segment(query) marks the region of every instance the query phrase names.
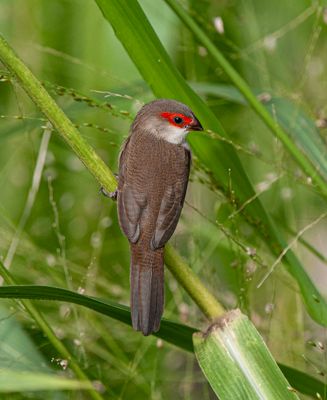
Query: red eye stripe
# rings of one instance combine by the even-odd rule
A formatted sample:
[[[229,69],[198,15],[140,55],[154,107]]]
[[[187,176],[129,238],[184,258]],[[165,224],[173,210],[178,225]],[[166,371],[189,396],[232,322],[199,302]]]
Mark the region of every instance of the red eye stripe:
[[[168,120],[170,124],[179,127],[184,127],[192,122],[192,118],[185,116],[184,114],[178,113],[176,113],[164,112],[160,114],[162,117]],[[182,119],[182,122],[178,123],[174,120],[176,117]]]

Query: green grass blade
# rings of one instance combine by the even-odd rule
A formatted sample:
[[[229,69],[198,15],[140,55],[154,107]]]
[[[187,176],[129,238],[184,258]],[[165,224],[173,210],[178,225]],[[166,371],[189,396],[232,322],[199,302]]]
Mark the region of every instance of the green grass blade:
[[[273,97],[265,103],[265,106],[272,115],[274,115],[279,124],[284,127],[284,128],[294,142],[303,153],[305,153],[320,174],[327,180],[327,167],[326,146],[317,129],[314,121],[307,116],[302,110],[291,102],[289,100],[277,97]]]
[[[116,0],[96,0],[96,2],[103,13],[104,17],[110,22],[117,36],[124,46],[138,69],[155,95],[159,97],[175,98],[188,104],[191,108],[195,110],[197,115],[200,120],[206,121],[207,127],[219,132],[225,136],[223,129],[212,111],[208,108],[200,97],[196,95],[173,64],[138,3],[134,0],[132,0],[127,3]]]
[[[284,375],[287,379],[291,386],[301,393],[311,396],[318,399],[321,398],[321,399],[325,398],[327,391],[327,385],[320,381],[307,374],[306,374],[288,366],[279,363],[279,366]]]
[[[124,306],[112,301],[79,294],[66,289],[48,286],[28,285],[16,285],[14,286],[6,286],[0,287],[0,298],[9,298],[39,300],[50,300],[63,301],[78,304],[115,319],[131,326],[130,308],[126,306]],[[192,351],[193,347],[191,337],[195,330],[185,325],[184,325],[164,319],[162,319],[160,331],[155,335],[187,351]]]
[[[0,393],[15,393],[20,392],[22,393],[32,391],[47,391],[70,390],[74,390],[91,389],[92,387],[90,383],[83,381],[73,380],[54,375],[55,374],[48,374],[36,372],[29,372],[5,369],[1,369],[0,378]]]
[[[115,302],[84,295],[60,288],[47,286],[29,285],[0,286],[0,298],[22,299],[41,300],[51,300],[69,302],[83,306],[131,326],[130,311],[129,307],[121,305]],[[194,328],[162,318],[161,329],[154,335],[188,352],[193,352],[192,335],[198,331]],[[302,372],[284,365],[278,364],[287,379],[294,388],[306,394],[314,396],[318,393],[323,394],[327,389],[326,385],[314,378]]]
[[[13,316],[8,303],[2,304],[0,306],[0,356],[0,367],[5,369],[25,371],[31,371],[45,373],[51,373],[51,368],[48,366],[46,357],[43,356],[40,350],[35,343],[21,325],[21,323]]]
[[[141,8],[136,0],[130,0],[128,4],[117,0],[96,0],[105,17],[111,24],[118,38],[124,46],[129,55],[156,96],[174,98],[184,102],[192,108],[205,128],[213,130],[223,136],[227,137],[216,117],[199,97],[192,91],[170,59]],[[217,140],[213,140],[202,134],[192,133],[190,143],[194,152],[205,167],[212,171],[217,184],[225,191],[226,196],[230,198],[230,182],[232,181],[235,196],[239,205],[254,197],[254,191],[236,153],[231,145]],[[298,283],[307,309],[312,318],[321,325],[327,326],[327,303],[318,291],[301,264],[290,249],[284,259],[287,263],[288,269]],[[253,225],[257,228],[263,227],[259,235],[264,236],[273,253],[277,256],[286,247],[286,243],[281,232],[277,230],[257,197],[243,211],[249,216],[249,220],[258,221]]]

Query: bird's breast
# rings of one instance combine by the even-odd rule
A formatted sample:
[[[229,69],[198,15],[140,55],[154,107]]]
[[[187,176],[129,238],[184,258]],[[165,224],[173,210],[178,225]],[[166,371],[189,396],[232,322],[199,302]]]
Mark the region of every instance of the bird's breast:
[[[144,190],[150,190],[156,192],[160,192],[166,185],[170,185],[184,176],[186,167],[188,169],[187,156],[187,151],[184,147],[158,139],[146,133],[142,138],[136,137],[131,139],[128,145],[128,153],[126,159],[126,171],[128,180],[132,182]]]

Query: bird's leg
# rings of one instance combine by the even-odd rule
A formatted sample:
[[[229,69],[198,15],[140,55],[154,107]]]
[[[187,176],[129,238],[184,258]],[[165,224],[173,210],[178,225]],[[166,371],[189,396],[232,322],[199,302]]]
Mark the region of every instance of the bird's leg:
[[[105,196],[112,199],[114,201],[118,200],[117,199],[117,188],[115,191],[111,192],[107,192],[104,188],[105,187],[101,187],[100,189],[100,193],[101,193]],[[118,174],[114,174],[116,178],[117,180],[118,178]]]

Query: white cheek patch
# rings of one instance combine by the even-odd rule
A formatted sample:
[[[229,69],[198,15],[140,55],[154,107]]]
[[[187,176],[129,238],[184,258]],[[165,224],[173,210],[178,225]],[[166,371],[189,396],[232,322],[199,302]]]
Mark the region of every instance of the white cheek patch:
[[[187,134],[188,133],[186,129],[173,126],[169,126],[163,133],[162,131],[161,137],[168,142],[174,144],[182,144],[186,143],[185,138]]]

